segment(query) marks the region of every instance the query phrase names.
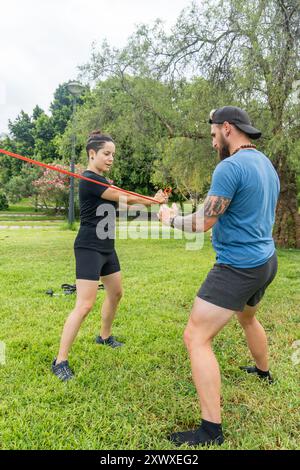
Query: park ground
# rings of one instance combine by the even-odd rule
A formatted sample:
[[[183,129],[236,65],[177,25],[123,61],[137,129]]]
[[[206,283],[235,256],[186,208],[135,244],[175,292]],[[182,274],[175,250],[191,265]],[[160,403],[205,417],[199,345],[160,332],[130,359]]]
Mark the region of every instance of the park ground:
[[[166,438],[169,432],[197,427],[200,419],[196,393],[192,381],[189,360],[181,339],[196,292],[215,259],[208,235],[202,250],[187,251],[185,240],[117,239],[117,248],[123,272],[124,295],[112,333],[126,345],[118,351],[96,345],[94,339],[99,332],[100,310],[104,292],[99,290],[97,302],[81,329],[70,355],[70,363],[77,377],[68,383],[60,383],[50,372],[51,363],[57,351],[63,323],[74,305],[75,295],[63,295],[60,284],[75,282],[74,271],[73,242],[77,232],[65,230],[64,221],[42,216],[38,220],[28,211],[27,218],[16,215],[14,219],[1,212],[0,215],[0,243],[0,340],[5,346],[5,362],[0,365],[0,449],[174,449]],[[270,364],[276,382],[270,386],[240,372],[239,365],[252,364],[241,329],[235,319],[215,338],[214,347],[222,372],[222,407],[225,442],[221,449],[299,449],[300,398],[299,391],[300,363],[294,360],[293,342],[300,339],[300,250],[278,250],[279,272],[266,294],[258,316],[267,331],[270,343]],[[50,297],[44,293],[51,288],[60,296]],[[9,215],[18,214],[22,208],[10,211]],[[25,229],[23,225],[32,227],[38,225],[35,229]],[[18,225],[19,229],[10,229],[11,225]]]

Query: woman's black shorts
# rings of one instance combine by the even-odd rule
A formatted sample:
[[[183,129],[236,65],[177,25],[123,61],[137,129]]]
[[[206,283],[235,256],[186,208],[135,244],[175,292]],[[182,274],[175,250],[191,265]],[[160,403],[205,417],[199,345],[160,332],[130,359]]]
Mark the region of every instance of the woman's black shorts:
[[[198,297],[220,307],[236,311],[243,311],[245,305],[253,306],[257,305],[264,295],[266,289],[276,276],[277,270],[277,256],[275,252],[271,258],[264,264],[260,266],[252,268],[236,268],[232,266],[223,264],[216,264],[208,274],[198,293]]]
[[[97,251],[83,248],[76,248],[74,249],[76,261],[76,279],[81,279],[98,281],[101,276],[106,276],[120,271],[120,266],[119,262],[118,257],[115,250],[110,253],[101,253]]]

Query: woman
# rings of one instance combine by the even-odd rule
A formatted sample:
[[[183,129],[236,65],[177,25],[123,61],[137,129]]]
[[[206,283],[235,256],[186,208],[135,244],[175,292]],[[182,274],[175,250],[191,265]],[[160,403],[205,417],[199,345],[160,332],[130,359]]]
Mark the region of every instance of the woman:
[[[115,216],[117,204],[124,199],[126,193],[84,180],[80,180],[79,189],[81,225],[74,246],[76,262],[76,284],[77,296],[75,308],[69,316],[64,326],[58,355],[52,363],[52,372],[63,381],[71,379],[74,374],[68,364],[68,354],[82,323],[93,307],[96,300],[99,277],[105,288],[106,296],[102,306],[102,322],[100,336],[95,337],[97,344],[106,345],[114,348],[122,346],[111,334],[112,325],[122,294],[122,285],[119,260],[114,247],[115,225]],[[109,171],[113,163],[115,152],[115,145],[113,139],[99,131],[95,131],[90,134],[87,143],[88,167],[83,176],[105,184],[110,184],[103,174]],[[154,201],[144,199],[138,195],[126,195],[128,205],[138,203],[148,205],[155,204]],[[156,204],[166,203],[166,197],[161,190],[155,196]]]

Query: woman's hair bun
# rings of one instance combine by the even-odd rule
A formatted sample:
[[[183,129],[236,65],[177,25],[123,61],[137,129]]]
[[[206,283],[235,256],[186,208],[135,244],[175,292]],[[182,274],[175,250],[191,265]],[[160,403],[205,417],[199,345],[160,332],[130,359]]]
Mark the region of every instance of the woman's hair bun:
[[[94,130],[89,134],[89,138],[96,136],[100,136],[104,134],[103,133],[101,130],[97,129],[98,130]]]

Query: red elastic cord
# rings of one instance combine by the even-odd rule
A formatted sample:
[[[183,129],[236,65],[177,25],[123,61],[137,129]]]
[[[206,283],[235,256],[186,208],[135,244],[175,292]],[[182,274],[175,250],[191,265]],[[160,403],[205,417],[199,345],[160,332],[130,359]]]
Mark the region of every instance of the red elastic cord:
[[[40,166],[58,172],[80,179],[89,181],[99,185],[103,186],[119,191],[123,193],[132,195],[137,196],[146,200],[149,200],[158,203],[156,199],[146,196],[141,195],[124,189],[118,188],[117,186],[106,184],[78,174],[70,172],[66,170],[58,168],[54,166],[37,161],[2,149],[0,149],[0,153],[22,160],[26,162]]]

